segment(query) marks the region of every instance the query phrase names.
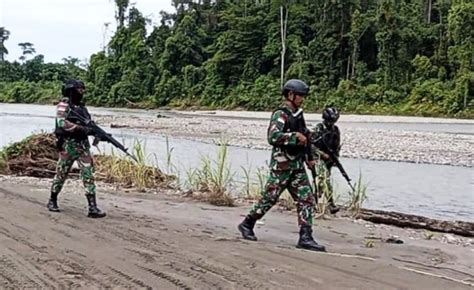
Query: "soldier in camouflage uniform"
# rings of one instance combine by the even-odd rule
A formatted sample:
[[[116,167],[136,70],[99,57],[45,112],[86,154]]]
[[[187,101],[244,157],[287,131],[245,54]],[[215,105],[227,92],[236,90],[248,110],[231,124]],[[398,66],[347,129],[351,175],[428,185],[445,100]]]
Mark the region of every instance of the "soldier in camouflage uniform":
[[[284,85],[283,92],[285,99],[284,105],[273,112],[268,130],[268,142],[273,146],[270,164],[270,173],[264,190],[259,200],[252,207],[249,213],[238,227],[244,239],[257,240],[253,230],[256,221],[264,216],[278,200],[282,192],[287,189],[297,204],[298,223],[300,227],[300,237],[296,247],[317,251],[325,251],[325,247],[316,243],[312,235],[312,224],[315,201],[304,165],[305,161],[308,166],[314,166],[307,137],[309,137],[309,131],[306,126],[300,106],[302,105],[304,98],[309,92],[309,87],[302,80],[291,79]]]
[[[57,145],[59,152],[59,158],[51,189],[51,195],[47,207],[51,212],[60,212],[57,202],[57,197],[61,190],[74,161],[76,161],[81,170],[80,175],[85,188],[88,205],[88,217],[95,218],[101,218],[106,216],[106,213],[102,211],[97,207],[96,200],[96,188],[94,180],[94,169],[93,160],[90,151],[89,135],[93,135],[92,131],[87,127],[80,124],[71,112],[72,110],[85,118],[90,120],[90,115],[82,100],[85,89],[84,83],[79,80],[69,80],[63,87],[62,91],[64,98],[58,103],[56,113],[56,126],[55,133],[58,139]]]
[[[322,114],[323,122],[317,124],[311,131],[312,154],[316,162],[316,170],[317,174],[316,181],[316,194],[321,197],[323,194],[327,197],[329,204],[329,210],[332,215],[338,212],[340,208],[335,203],[333,197],[333,189],[330,178],[331,176],[331,170],[334,164],[329,155],[328,150],[332,151],[336,157],[339,157],[340,145],[340,133],[339,128],[335,125],[340,115],[336,108],[328,107],[324,109]]]

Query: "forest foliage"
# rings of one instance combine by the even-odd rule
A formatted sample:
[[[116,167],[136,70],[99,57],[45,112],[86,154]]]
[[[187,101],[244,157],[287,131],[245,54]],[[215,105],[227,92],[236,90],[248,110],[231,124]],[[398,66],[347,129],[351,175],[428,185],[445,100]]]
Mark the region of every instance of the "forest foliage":
[[[70,57],[59,63],[45,63],[42,54],[37,55],[32,44],[27,42],[19,44],[23,50],[23,57],[16,61],[6,61],[9,31],[0,27],[0,102],[49,102],[57,100],[62,81],[72,77],[82,78],[87,83],[87,103],[98,106],[135,106],[158,107],[162,106],[233,109],[270,110],[281,102],[281,68],[284,73],[283,79],[301,78],[311,85],[311,93],[305,105],[306,111],[319,111],[326,105],[337,105],[343,112],[473,117],[474,100],[474,2],[459,0],[322,0],[305,1],[277,0],[206,1],[174,0],[175,13],[160,12],[160,23],[152,26],[147,18],[127,0],[115,0],[117,24],[113,35],[103,50],[91,55],[87,63],[82,65],[77,59]]]

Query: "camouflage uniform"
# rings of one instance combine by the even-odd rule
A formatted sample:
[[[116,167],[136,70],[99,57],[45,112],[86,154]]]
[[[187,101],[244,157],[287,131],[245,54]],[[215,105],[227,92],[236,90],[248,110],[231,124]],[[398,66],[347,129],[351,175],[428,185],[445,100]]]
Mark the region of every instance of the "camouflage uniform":
[[[309,87],[304,81],[297,79],[290,79],[283,85],[282,92],[286,103],[272,114],[267,134],[268,143],[273,146],[270,163],[270,172],[268,180],[259,200],[252,207],[250,212],[237,227],[245,240],[258,241],[253,229],[258,219],[262,218],[267,211],[276,203],[283,190],[287,189],[292,197],[296,201],[299,227],[299,240],[295,247],[315,251],[326,251],[325,247],[314,240],[312,226],[315,200],[304,165],[305,161],[312,165],[313,158],[309,141],[310,133],[306,125],[301,108],[297,110],[303,103],[304,99],[309,93]],[[293,108],[298,111],[293,112]]]
[[[57,104],[56,119],[56,132],[61,132],[63,136],[59,138],[58,145],[59,155],[59,159],[57,163],[56,174],[51,188],[51,192],[58,194],[61,190],[73,163],[76,160],[81,171],[80,175],[85,188],[86,194],[95,196],[96,190],[94,179],[94,169],[93,160],[90,151],[90,144],[85,129],[68,118],[69,116],[70,106],[75,106],[68,103],[68,98],[64,98]],[[86,108],[82,106],[77,106],[76,110],[81,111],[90,118]]]
[[[312,225],[313,212],[315,201],[307,174],[304,165],[305,155],[303,146],[298,146],[298,140],[295,133],[287,129],[290,116],[288,113],[292,111],[288,106],[284,106],[276,111],[272,115],[268,131],[268,142],[273,146],[270,163],[270,173],[264,190],[261,195],[261,197],[252,207],[250,211],[250,215],[260,218],[277,202],[279,197],[286,188],[292,197],[297,202],[298,225]],[[287,150],[287,148],[296,148],[296,150]],[[295,151],[291,153],[288,151]]]
[[[55,132],[57,139],[57,146],[59,153],[59,158],[56,169],[56,173],[51,188],[51,194],[47,206],[48,210],[52,212],[60,212],[57,201],[58,195],[62,188],[69,172],[74,162],[77,161],[81,171],[81,178],[85,188],[88,205],[88,217],[93,218],[103,218],[107,214],[97,207],[95,189],[93,160],[90,151],[90,145],[87,137],[95,132],[85,124],[92,119],[82,101],[85,90],[85,85],[81,80],[68,80],[63,86],[62,91],[64,98],[58,103],[56,113],[56,125]]]
[[[323,193],[332,203],[333,189],[330,179],[331,175],[331,170],[334,164],[331,160],[325,160],[321,157],[327,148],[331,149],[337,157],[339,156],[340,146],[340,133],[339,128],[335,125],[328,127],[323,123],[318,123],[311,131],[311,151],[313,156],[316,161],[316,170],[317,174],[316,179],[316,192],[318,196],[322,196]]]

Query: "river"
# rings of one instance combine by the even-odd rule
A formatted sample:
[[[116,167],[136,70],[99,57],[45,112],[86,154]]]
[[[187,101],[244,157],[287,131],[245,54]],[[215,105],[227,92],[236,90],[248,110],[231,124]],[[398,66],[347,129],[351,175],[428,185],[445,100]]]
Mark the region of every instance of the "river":
[[[463,167],[412,163],[340,158],[347,171],[355,181],[360,171],[364,180],[368,183],[367,200],[363,207],[377,209],[390,210],[443,219],[474,221],[474,175],[471,167]],[[150,160],[156,159],[160,168],[165,169],[167,157],[166,140],[172,149],[171,160],[181,179],[185,179],[186,171],[199,166],[203,156],[210,156],[214,160],[218,150],[216,145],[167,136],[139,133],[133,130],[104,128],[129,145],[136,139],[145,141],[147,151],[150,155]],[[19,140],[35,132],[42,130],[50,132],[54,124],[55,106],[12,104],[0,104],[0,147]],[[340,127],[353,128],[362,126],[380,129],[396,129],[402,126],[414,131],[445,132],[456,134],[473,134],[472,124],[417,123],[403,124],[395,123],[355,123],[346,122]],[[243,172],[242,167],[252,169],[254,173],[258,167],[264,167],[270,156],[270,150],[258,150],[230,146],[228,150],[228,159],[237,181],[242,180]],[[154,114],[146,111],[121,109],[91,108],[91,114],[131,116],[139,116],[145,114]],[[336,168],[333,173],[337,191],[343,200],[348,188]],[[102,147],[106,150],[110,150],[108,146]],[[241,187],[236,186],[237,193]]]

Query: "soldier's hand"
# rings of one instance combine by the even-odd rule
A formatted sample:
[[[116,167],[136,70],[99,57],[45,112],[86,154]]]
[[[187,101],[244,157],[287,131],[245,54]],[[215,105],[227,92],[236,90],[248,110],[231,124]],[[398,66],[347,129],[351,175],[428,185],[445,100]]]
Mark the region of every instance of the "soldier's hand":
[[[330,157],[327,153],[321,153],[321,157],[322,159],[327,161],[332,159]]]
[[[88,136],[91,135],[93,135],[93,130],[86,126],[81,126],[80,129],[80,131],[84,134]]]
[[[299,132],[296,132],[296,136],[298,140],[298,145],[306,145],[307,143],[307,137],[303,134]]]
[[[310,160],[306,161],[307,166],[310,168],[314,168],[316,163],[316,161],[314,160]]]

